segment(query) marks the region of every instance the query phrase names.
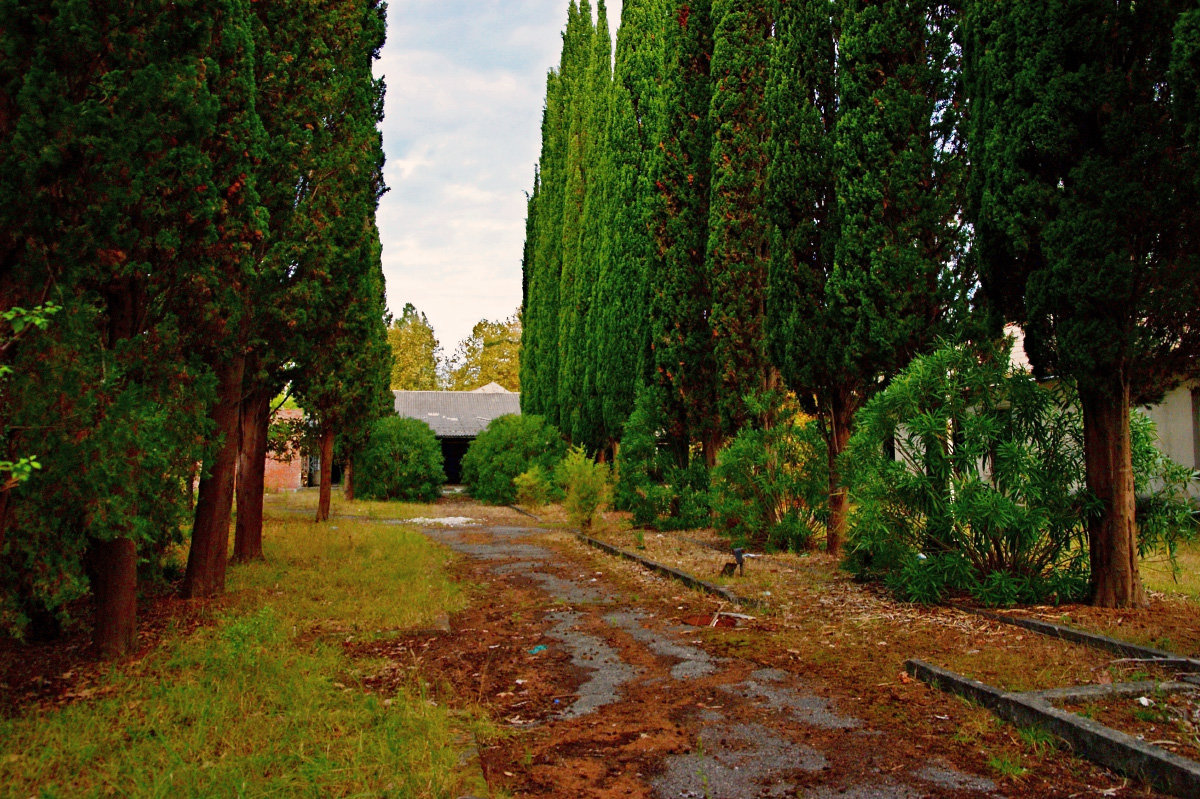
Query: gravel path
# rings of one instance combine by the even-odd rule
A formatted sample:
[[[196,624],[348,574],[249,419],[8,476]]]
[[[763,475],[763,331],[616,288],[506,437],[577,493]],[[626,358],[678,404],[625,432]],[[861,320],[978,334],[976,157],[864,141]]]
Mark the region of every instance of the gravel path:
[[[422,527],[422,533],[473,560],[498,580],[522,579],[545,595],[544,636],[568,658],[577,682],[568,702],[541,723],[565,742],[598,728],[629,725],[629,720],[660,712],[682,730],[687,747],[648,752],[636,771],[617,787],[587,793],[594,796],[645,795],[660,799],[781,797],[785,796],[912,799],[929,796],[1000,796],[992,780],[962,772],[937,756],[920,765],[890,758],[888,737],[855,717],[855,709],[821,695],[798,673],[766,668],[740,658],[712,656],[694,640],[695,630],[666,620],[620,596],[606,581],[538,541],[547,531],[520,526]],[[562,756],[581,773],[607,774],[619,759],[616,747],[630,745],[625,736],[591,733],[585,748]]]

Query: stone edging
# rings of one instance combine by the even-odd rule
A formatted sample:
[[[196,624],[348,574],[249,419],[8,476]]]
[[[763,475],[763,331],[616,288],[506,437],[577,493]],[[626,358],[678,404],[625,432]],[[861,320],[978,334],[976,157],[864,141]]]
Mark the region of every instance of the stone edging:
[[[1103,725],[1091,719],[1054,707],[1049,700],[1062,702],[1108,695],[1125,695],[1156,691],[1176,692],[1195,689],[1194,685],[1182,683],[1135,683],[1011,693],[918,660],[907,660],[904,668],[912,676],[932,686],[976,702],[1003,719],[1020,726],[1038,726],[1066,741],[1076,753],[1100,765],[1128,776],[1146,781],[1163,791],[1185,798],[1200,796],[1200,764]]]
[[[700,579],[679,569],[653,561],[631,552],[595,539],[580,532],[575,532],[576,538],[583,543],[612,555],[630,560],[645,568],[681,582],[691,588],[703,591],[722,598],[734,605],[759,609],[765,609],[767,604],[759,600],[741,596],[728,589]]]
[[[1012,625],[1069,642],[1107,651],[1125,657],[1156,662],[1182,672],[1200,675],[1200,661],[1163,651],[1041,620],[1010,616],[974,608],[961,608],[969,612],[1000,623]]]

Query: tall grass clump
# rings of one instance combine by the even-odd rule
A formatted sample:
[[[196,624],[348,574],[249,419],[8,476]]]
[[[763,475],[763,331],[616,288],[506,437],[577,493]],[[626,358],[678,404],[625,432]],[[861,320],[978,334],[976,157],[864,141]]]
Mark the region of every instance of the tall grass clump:
[[[274,561],[234,568],[227,597],[198,630],[168,632],[155,650],[140,660],[117,664],[76,702],[60,709],[40,708],[0,721],[5,756],[0,757],[0,793],[16,796],[337,796],[454,797],[480,789],[460,770],[457,740],[473,721],[428,701],[420,682],[402,682],[398,692],[371,693],[365,681],[385,666],[378,660],[350,657],[343,644],[391,635],[395,630],[421,626],[462,605],[462,595],[443,573],[447,556],[413,531],[394,524],[340,521],[336,526],[268,521]]]

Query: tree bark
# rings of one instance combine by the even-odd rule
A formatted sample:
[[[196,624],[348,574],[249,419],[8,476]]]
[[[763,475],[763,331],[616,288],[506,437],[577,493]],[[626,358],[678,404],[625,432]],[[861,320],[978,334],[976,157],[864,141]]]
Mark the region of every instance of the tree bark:
[[[343,498],[348,501],[353,501],[354,497],[352,475],[353,477],[353,459],[347,456],[343,471]]]
[[[847,447],[852,430],[852,420],[855,407],[837,391],[831,396],[825,420],[829,483],[829,517],[826,536],[826,551],[834,556],[840,554],[848,525],[848,489],[843,483],[838,466],[839,456]]]
[[[136,542],[129,538],[116,538],[104,541],[90,540],[87,554],[87,562],[93,596],[94,610],[93,641],[100,656],[104,658],[114,658],[130,653],[136,645],[137,558]]]
[[[332,428],[324,427],[321,432],[319,441],[320,449],[320,478],[319,499],[315,521],[322,522],[329,520],[331,500],[332,478],[332,467],[334,434]]]
[[[237,511],[234,540],[234,562],[245,562],[263,559],[262,543],[265,472],[270,416],[271,393],[259,387],[243,400],[241,410],[241,439],[236,482],[236,503]]]
[[[241,394],[244,371],[244,356],[238,354],[218,369],[218,397],[211,412],[215,434],[221,437],[221,443],[200,483],[188,562],[181,594],[184,598],[203,598],[221,593],[224,589],[228,550],[229,526],[233,501],[235,476],[239,450]]]
[[[1091,599],[1094,606],[1116,608],[1147,607],[1148,600],[1139,576],[1135,500],[1129,418],[1130,387],[1123,381],[1114,381],[1118,383],[1107,391],[1094,388],[1079,389],[1083,420],[1087,487],[1101,503],[1101,512],[1087,520],[1091,574]]]

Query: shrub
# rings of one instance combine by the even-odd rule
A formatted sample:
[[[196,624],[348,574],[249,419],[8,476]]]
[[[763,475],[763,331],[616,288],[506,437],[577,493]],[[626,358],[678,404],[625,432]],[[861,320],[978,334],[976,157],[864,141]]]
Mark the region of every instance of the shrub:
[[[516,503],[531,510],[535,510],[545,505],[550,501],[553,487],[548,477],[541,467],[536,464],[516,477],[513,482],[516,493]]]
[[[709,475],[699,451],[692,450],[677,456],[658,440],[664,425],[661,413],[661,390],[655,387],[641,387],[634,408],[625,426],[616,460],[617,478],[613,504],[619,509],[632,512],[634,525],[662,529],[684,529],[706,526],[710,520],[709,497]],[[679,464],[686,457],[685,465]]]
[[[365,499],[384,500],[393,499],[430,502],[436,500],[445,481],[441,448],[432,429],[422,421],[405,417],[391,416],[377,420],[373,425],[367,443],[357,455],[354,462],[354,487],[358,496]]]
[[[494,504],[511,504],[517,500],[514,478],[536,465],[546,474],[551,474],[567,449],[558,430],[541,416],[512,414],[495,418],[470,446],[463,458],[462,473],[464,484],[471,495],[479,500]]]
[[[712,473],[711,506],[718,528],[738,545],[797,550],[807,546],[814,530],[824,522],[825,499],[828,489],[828,472],[825,448],[818,424],[802,415],[795,403],[776,396],[749,399],[748,406],[756,417],[767,420],[767,425],[748,425],[719,453]]]
[[[590,529],[596,516],[608,505],[611,494],[611,471],[606,464],[597,463],[588,456],[583,448],[577,446],[571,448],[556,469],[556,478],[564,493],[564,505],[571,523],[583,530]]]
[[[1084,521],[1098,503],[1085,489],[1082,424],[1076,396],[1066,384],[1045,385],[1009,365],[1010,342],[1004,345],[947,347],[916,359],[860,412],[844,464],[856,508],[851,518],[849,565],[862,577],[882,577],[901,598],[934,603],[950,592],[966,592],[987,605],[1082,598],[1087,586],[1087,545]],[[1170,549],[1188,515],[1184,471],[1155,451],[1150,420],[1133,414],[1136,484],[1145,493],[1139,504],[1139,523],[1148,531],[1142,543]]]

